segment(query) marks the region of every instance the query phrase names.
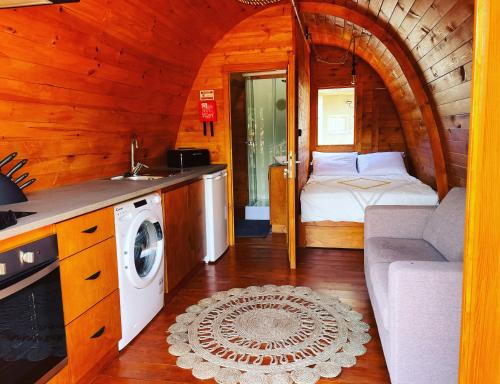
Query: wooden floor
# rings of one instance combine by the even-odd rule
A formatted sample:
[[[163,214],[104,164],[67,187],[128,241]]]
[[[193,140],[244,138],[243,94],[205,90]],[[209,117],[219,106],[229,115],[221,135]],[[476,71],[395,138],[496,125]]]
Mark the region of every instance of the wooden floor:
[[[152,384],[167,383],[173,384],[188,383],[214,383],[214,381],[201,381],[192,377],[190,370],[184,370],[175,366],[175,358],[167,353],[166,330],[175,320],[176,315],[183,313],[186,307],[218,291],[238,287],[269,284],[282,285],[286,284],[308,286],[316,290],[329,291],[364,315],[364,321],[370,324],[373,340],[367,344],[368,352],[360,358],[353,368],[344,369],[337,379],[323,380],[319,383],[360,384],[377,384],[390,383],[365,284],[363,269],[363,255],[361,251],[342,250],[304,249],[299,250],[297,270],[293,272],[288,269],[286,249],[284,238],[275,235],[266,239],[251,239],[241,241],[214,265],[204,266],[172,299],[164,309],[142,333],[120,354],[119,358],[111,362],[101,373],[93,384],[129,384],[148,383]]]

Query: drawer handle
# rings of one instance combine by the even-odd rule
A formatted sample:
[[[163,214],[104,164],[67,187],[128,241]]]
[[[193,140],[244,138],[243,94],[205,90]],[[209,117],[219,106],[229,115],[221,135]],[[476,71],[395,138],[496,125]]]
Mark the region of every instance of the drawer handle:
[[[101,275],[101,271],[97,271],[97,272],[86,278],[85,280],[90,281],[96,280]]]
[[[95,334],[91,336],[91,339],[96,339],[102,336],[104,333],[106,329],[106,327],[104,326],[98,330]]]
[[[98,228],[98,226],[97,225],[82,231],[82,233],[90,234],[95,233]]]

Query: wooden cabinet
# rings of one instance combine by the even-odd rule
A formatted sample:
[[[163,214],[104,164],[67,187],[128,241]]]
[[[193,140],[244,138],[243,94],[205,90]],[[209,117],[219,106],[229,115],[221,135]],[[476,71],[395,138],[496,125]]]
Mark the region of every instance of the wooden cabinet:
[[[117,262],[115,243],[115,238],[112,237],[61,262],[61,281],[64,306],[65,323],[67,324],[99,302],[104,297],[112,293],[118,287]]]
[[[173,289],[195,268],[202,262],[206,252],[205,233],[205,219],[204,186],[203,180],[198,180],[163,192],[164,225],[165,233],[165,274],[167,281],[165,285],[167,293]]]
[[[119,292],[116,289],[113,293],[105,298],[96,305],[75,320],[66,327],[67,342],[71,375],[73,382],[90,382],[89,373],[101,366],[101,359],[107,355],[110,350],[116,349],[117,343],[121,337]]]
[[[110,207],[87,214],[56,224],[56,229],[59,241],[59,257],[61,260],[82,250],[92,246],[106,239],[114,236],[114,221],[113,208]]]
[[[118,354],[117,344],[121,336],[121,329],[116,246],[114,234],[114,219],[112,207],[97,211],[57,224],[56,229],[61,262],[60,266],[64,313],[66,332],[70,383],[90,383],[94,375],[110,358]]]
[[[287,233],[287,200],[286,196],[287,192],[287,180],[284,175],[284,173],[286,166],[282,165],[274,165],[269,167],[269,187],[270,209],[270,222],[272,226],[272,233]]]

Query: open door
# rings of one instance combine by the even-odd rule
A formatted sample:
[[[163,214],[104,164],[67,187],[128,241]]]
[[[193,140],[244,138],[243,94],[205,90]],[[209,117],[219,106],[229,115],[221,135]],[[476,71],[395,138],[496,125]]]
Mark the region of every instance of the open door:
[[[289,264],[291,269],[296,269],[297,226],[296,221],[297,180],[296,176],[297,142],[296,126],[297,122],[296,115],[297,106],[296,97],[296,58],[294,53],[290,53],[287,75],[287,108],[288,112],[287,127],[287,190],[288,212],[288,227],[287,234]]]
[[[288,249],[290,268],[295,270],[296,266],[297,243],[298,239],[298,227],[300,220],[298,203],[300,192],[308,179],[310,156],[310,93],[311,85],[310,62],[310,47],[296,18],[293,19],[294,48],[293,53],[289,54],[288,75],[288,117],[287,134],[288,150],[287,155],[288,167],[287,171],[288,181],[287,185],[288,199]]]

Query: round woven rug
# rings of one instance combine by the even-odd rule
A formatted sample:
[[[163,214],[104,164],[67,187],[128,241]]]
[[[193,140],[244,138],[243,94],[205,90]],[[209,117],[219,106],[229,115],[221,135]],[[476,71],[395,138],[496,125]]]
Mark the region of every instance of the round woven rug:
[[[370,341],[369,326],[361,321],[362,315],[354,311],[347,305],[335,298],[320,294],[306,287],[266,285],[262,287],[235,288],[224,292],[219,292],[186,309],[186,313],[177,316],[176,321],[168,330],[169,353],[177,357],[177,366],[186,369],[192,369],[192,374],[199,379],[214,379],[219,384],[315,384],[321,377],[330,378],[338,376],[343,368],[356,365],[356,357],[366,353],[365,344]]]

